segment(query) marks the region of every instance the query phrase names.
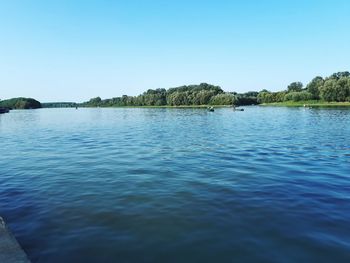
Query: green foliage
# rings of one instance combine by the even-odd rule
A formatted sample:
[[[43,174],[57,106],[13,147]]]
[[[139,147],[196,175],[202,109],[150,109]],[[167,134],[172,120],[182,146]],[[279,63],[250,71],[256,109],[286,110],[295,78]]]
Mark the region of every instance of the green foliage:
[[[318,76],[317,75],[306,87],[307,91],[312,94],[314,100],[315,99],[319,99],[320,89],[323,85],[324,83],[324,79],[322,77]]]
[[[40,102],[34,99],[30,98],[25,98],[21,97],[19,98],[14,98],[0,101],[0,107],[3,107],[13,109],[34,109],[41,108],[42,106]]]
[[[213,105],[231,105],[236,104],[237,100],[234,94],[232,93],[221,93],[216,95],[212,97],[211,96],[210,104]]]
[[[301,82],[294,82],[289,85],[287,91],[283,92],[270,92],[266,90],[261,91],[258,95],[258,103],[276,103],[286,101],[296,102],[303,101],[318,100],[320,99],[324,101],[331,102],[341,102],[350,101],[350,73],[346,71],[332,74],[331,76],[325,79],[319,76],[312,79],[310,83],[307,84],[306,89],[303,89],[303,86]]]
[[[257,99],[259,104],[260,103],[270,103],[274,102],[273,97],[271,92],[264,90],[259,93]]]
[[[175,88],[165,89],[150,89],[138,96],[130,96],[122,95],[124,96],[110,99],[102,100],[98,97],[82,104],[82,106],[92,107],[131,106],[163,106],[167,105],[171,106],[192,105],[206,105],[210,104],[221,105],[231,105],[234,101],[235,95],[228,93],[224,93],[222,89],[218,86],[211,85],[206,83],[202,83],[199,85],[195,85],[183,86]]]
[[[188,91],[182,91],[184,92],[178,91],[177,91],[170,93],[167,97],[167,101],[168,105],[173,106],[188,105],[192,105],[190,95]],[[201,105],[201,103],[197,104],[200,105]]]
[[[324,84],[321,88],[320,91],[320,95],[322,99],[329,102],[331,101],[342,102],[346,101],[350,101],[350,77],[340,77],[339,79],[335,78],[331,78],[327,79]]]
[[[347,71],[343,71],[345,72],[339,72],[332,74],[329,78],[338,80],[339,79],[345,77],[345,78],[350,77],[350,73]]]
[[[81,104],[81,106],[94,107],[129,106],[168,106],[214,105],[250,105],[262,103],[270,103],[295,102],[315,100],[322,100],[330,102],[341,102],[350,101],[350,73],[346,71],[335,73],[325,79],[318,76],[311,80],[304,90],[302,82],[294,82],[289,85],[285,91],[271,92],[265,89],[260,92],[253,91],[241,94],[224,92],[220,87],[204,83],[197,85],[182,86],[168,89],[150,89],[138,96],[125,96],[102,100],[100,97],[94,98],[87,102]]]
[[[288,93],[284,96],[284,100],[287,101],[296,101],[294,102],[303,101],[311,100],[313,99],[313,95],[309,92],[305,91],[300,91],[302,92],[292,92]]]
[[[238,106],[247,105],[254,105],[258,104],[258,100],[257,98],[259,93],[254,91],[250,91],[245,93],[239,94],[236,95],[236,99],[234,103],[234,104]]]
[[[166,90],[164,89],[157,89],[155,90],[149,89],[147,92],[143,93],[142,98],[142,103],[143,105],[152,106],[159,106],[166,105],[167,101],[166,94]],[[129,97],[129,102],[132,101],[131,97],[130,99]],[[137,101],[134,101],[134,103],[138,104]],[[131,103],[127,103],[128,105],[133,104]]]
[[[77,103],[73,102],[49,102],[47,103],[41,103],[42,107],[45,108],[64,108],[77,107],[78,105]]]
[[[257,102],[260,103],[269,103],[280,102],[284,101],[284,98],[287,92],[283,91],[279,92],[271,92],[264,90],[260,92],[257,97]]]
[[[301,82],[295,82],[291,83],[287,88],[287,91],[290,92],[298,92],[302,91],[303,85]]]
[[[90,105],[95,107],[100,105],[102,101],[100,97],[98,97],[90,99],[91,100],[87,103]]]

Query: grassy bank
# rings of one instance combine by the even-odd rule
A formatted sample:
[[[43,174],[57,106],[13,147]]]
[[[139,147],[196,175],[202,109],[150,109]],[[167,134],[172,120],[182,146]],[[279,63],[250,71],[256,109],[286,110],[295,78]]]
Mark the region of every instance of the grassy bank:
[[[268,103],[260,104],[263,106],[277,106],[296,107],[302,107],[306,106],[315,107],[350,107],[350,102],[330,102],[315,100],[312,100],[308,101],[299,101],[297,102],[293,101],[289,101],[272,103]]]

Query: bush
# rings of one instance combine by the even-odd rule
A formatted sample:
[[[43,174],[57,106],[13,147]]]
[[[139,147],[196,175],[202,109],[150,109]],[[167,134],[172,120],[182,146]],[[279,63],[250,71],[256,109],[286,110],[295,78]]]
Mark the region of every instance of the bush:
[[[25,98],[19,97],[21,98],[15,98],[7,100],[4,100],[0,102],[0,107],[3,107],[15,109],[34,109],[41,108],[42,106],[40,102],[34,99],[30,98]]]
[[[216,95],[211,98],[210,103],[212,105],[230,105],[234,104],[235,100],[235,96],[231,93],[221,93]]]
[[[292,92],[288,93],[284,96],[284,100],[287,101],[295,101],[295,102],[299,101],[303,101],[312,100],[313,99],[313,95],[310,93],[306,91],[302,91],[300,92]]]

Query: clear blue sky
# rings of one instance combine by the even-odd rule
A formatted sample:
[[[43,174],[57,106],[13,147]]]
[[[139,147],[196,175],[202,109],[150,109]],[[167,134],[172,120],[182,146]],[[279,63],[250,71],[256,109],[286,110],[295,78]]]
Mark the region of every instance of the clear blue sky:
[[[202,0],[125,0],[121,1],[95,0],[41,0],[0,0],[0,99],[21,96],[33,97],[43,101],[83,101],[96,96],[107,98],[125,94],[136,95],[150,88],[166,88],[186,84],[205,82],[219,85],[226,91],[243,91],[268,89],[273,91],[283,89],[292,81],[307,82],[316,75],[326,76],[337,71],[350,70],[350,0],[242,0],[238,1]]]

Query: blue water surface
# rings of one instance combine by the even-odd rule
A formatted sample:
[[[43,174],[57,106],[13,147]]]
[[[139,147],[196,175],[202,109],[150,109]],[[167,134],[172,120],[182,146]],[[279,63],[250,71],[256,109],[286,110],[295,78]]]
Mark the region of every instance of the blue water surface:
[[[209,112],[204,109],[123,108],[15,110],[0,116],[0,214],[5,220],[33,262],[65,263],[114,262],[350,262],[350,110],[259,107],[246,107],[244,113],[225,108]]]

